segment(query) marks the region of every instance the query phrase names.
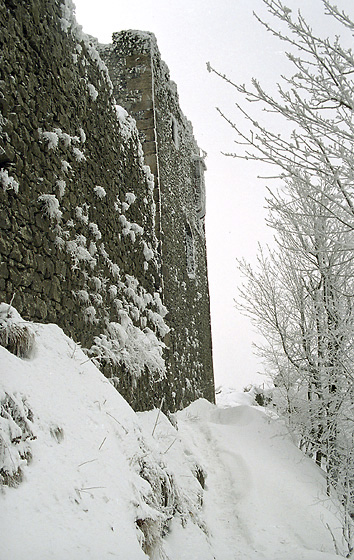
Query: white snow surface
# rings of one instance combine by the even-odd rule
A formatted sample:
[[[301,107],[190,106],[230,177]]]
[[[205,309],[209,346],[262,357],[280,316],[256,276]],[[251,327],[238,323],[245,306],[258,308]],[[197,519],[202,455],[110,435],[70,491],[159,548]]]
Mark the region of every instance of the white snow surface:
[[[0,346],[0,400],[7,394],[26,401],[26,405],[32,412],[31,429],[36,439],[28,441],[34,458],[22,467],[24,480],[16,487],[3,487],[0,493],[0,560],[136,560],[148,558],[140,546],[143,536],[135,521],[147,519],[158,520],[163,517],[168,530],[150,553],[150,559],[190,560],[335,560],[336,556],[329,527],[341,548],[341,534],[336,507],[326,498],[324,474],[295,447],[281,422],[270,418],[258,407],[252,405],[252,397],[237,398],[234,393],[217,406],[201,399],[172,416],[172,422],[157,410],[137,414],[74,342],[55,325],[30,324],[36,335],[35,351],[31,359],[20,359]],[[159,511],[153,499],[153,477],[160,475],[172,483],[176,507],[169,517]],[[206,477],[204,491],[195,475],[197,466]],[[141,477],[142,465],[150,472],[150,483]]]

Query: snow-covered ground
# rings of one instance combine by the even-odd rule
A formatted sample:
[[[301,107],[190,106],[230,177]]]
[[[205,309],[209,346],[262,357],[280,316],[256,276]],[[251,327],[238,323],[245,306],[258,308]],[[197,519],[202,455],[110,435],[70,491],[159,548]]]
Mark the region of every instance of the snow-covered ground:
[[[18,482],[14,487],[4,485],[0,494],[0,560],[138,560],[144,558],[178,560],[335,560],[334,538],[341,551],[341,531],[337,508],[327,499],[323,473],[294,446],[281,421],[270,417],[259,407],[253,406],[252,396],[224,391],[220,394],[218,407],[202,399],[168,418],[157,410],[136,414],[74,342],[55,325],[30,324],[35,334],[35,349],[30,358],[21,359],[0,346],[0,475],[5,482]],[[25,325],[12,309],[13,321]]]

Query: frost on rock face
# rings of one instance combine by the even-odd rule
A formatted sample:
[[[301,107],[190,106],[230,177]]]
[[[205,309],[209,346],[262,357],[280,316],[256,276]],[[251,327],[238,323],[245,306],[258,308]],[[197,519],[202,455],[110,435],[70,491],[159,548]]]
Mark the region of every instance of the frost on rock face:
[[[93,324],[94,323],[97,321],[96,316],[96,310],[94,306],[88,306],[84,311],[84,318],[85,322]]]
[[[122,234],[125,236],[129,236],[131,240],[132,243],[134,243],[136,239],[136,235],[142,236],[144,233],[144,229],[138,224],[129,222],[124,215],[125,214],[121,214],[119,218],[119,222],[121,223],[122,229]],[[124,202],[122,205],[122,210],[124,210]]]
[[[61,128],[54,128],[53,131],[43,131],[40,127],[38,131],[40,139],[45,141],[49,150],[56,150],[59,146],[59,140],[61,141],[62,145],[66,148],[72,147],[72,151],[77,161],[81,161],[86,159],[82,152],[76,147],[71,146],[74,144],[85,143],[86,137],[84,131],[80,127],[80,136],[72,136],[67,133],[63,132]],[[62,161],[62,171],[67,172],[71,167],[69,163],[65,161]]]
[[[87,291],[82,289],[74,293],[74,295],[81,303],[85,304],[89,303],[90,300],[89,295]]]
[[[127,111],[122,107],[118,105],[114,105],[118,121],[120,124],[122,137],[126,140],[128,140],[134,136],[138,139],[138,132],[135,119],[129,115]],[[140,140],[139,143],[140,145]]]
[[[86,158],[82,151],[78,148],[77,147],[73,147],[72,151],[73,151],[74,156],[77,162],[87,161],[86,160]]]
[[[163,378],[166,373],[163,338],[169,330],[163,318],[163,312],[153,294],[146,291],[136,278],[130,276],[118,266],[115,249],[106,252],[99,225],[103,223],[99,217],[110,201],[111,186],[98,182],[86,186],[92,191],[89,195],[92,207],[85,202],[84,193],[78,199],[77,205],[71,205],[71,196],[63,196],[76,187],[73,181],[75,172],[88,156],[85,132],[78,123],[76,137],[58,128],[40,132],[40,141],[52,159],[61,160],[61,170],[52,189],[58,198],[51,194],[42,194],[39,200],[47,214],[61,224],[56,227],[56,245],[70,256],[72,268],[81,270],[83,281],[79,289],[72,294],[91,335],[99,333],[85,351],[102,362],[120,366],[112,371],[124,371],[135,379],[146,373],[156,380]],[[116,243],[122,242],[122,250],[129,250],[128,243],[135,243],[134,250],[138,255],[141,269],[138,273],[144,275],[145,264],[153,259],[155,254],[153,247],[158,245],[154,235],[149,243],[144,241],[146,219],[154,220],[154,179],[149,167],[144,165],[143,153],[135,120],[121,107],[114,106],[117,119],[115,129],[129,150],[133,149],[138,155],[138,163],[140,167],[139,179],[145,183],[146,204],[150,204],[148,217],[141,220],[141,224],[129,221],[124,214],[136,201],[135,186],[131,185],[128,192],[116,194],[117,202],[112,201],[112,209],[118,211]],[[62,29],[76,39],[76,53],[80,64],[85,60],[86,67],[92,59],[99,67],[102,62],[94,46],[94,41],[83,34],[72,13],[73,5],[70,0],[65,0],[62,4]],[[105,91],[101,88],[102,80],[94,80],[95,86],[85,78],[86,95],[94,101]],[[92,332],[88,325],[96,325]],[[60,210],[59,200],[63,206]]]
[[[145,241],[142,242],[143,246],[143,252],[146,262],[148,262],[153,258],[154,254],[153,250],[149,247]]]
[[[94,192],[96,196],[100,199],[102,199],[106,196],[106,192],[104,188],[101,186],[95,186],[94,188]]]
[[[79,131],[81,143],[84,144],[86,140],[86,135],[84,129],[80,127]]]
[[[12,177],[8,175],[8,171],[5,169],[1,169],[0,172],[0,183],[2,186],[4,191],[9,190],[14,190],[15,193],[18,193],[19,187],[19,183]]]
[[[125,196],[126,202],[129,206],[133,204],[134,203],[136,199],[136,195],[134,193],[128,192],[127,192]]]
[[[100,240],[102,236],[102,235],[96,223],[90,222],[89,225],[89,229],[92,235],[95,237],[96,241]]]
[[[94,85],[90,83],[89,83],[87,87],[88,87],[89,94],[93,101],[97,101],[96,100],[98,96],[98,92]]]
[[[95,258],[93,258],[89,251],[86,247],[87,239],[82,235],[77,235],[74,239],[66,242],[66,250],[70,255],[74,262],[73,267],[77,268],[80,262],[88,263],[93,269],[96,266],[97,262]]]
[[[61,199],[64,196],[66,188],[66,183],[64,180],[60,179],[61,180],[57,180],[56,183],[58,190],[58,195]]]
[[[59,202],[55,195],[49,194],[43,194],[38,197],[38,202],[42,205],[42,210],[50,219],[52,221],[60,222],[62,215],[60,208]]]
[[[119,314],[121,323],[113,322],[109,323],[104,334],[94,338],[94,344],[90,350],[90,354],[114,365],[124,365],[127,370],[133,377],[137,378],[141,376],[146,369],[152,374],[156,375],[160,378],[164,378],[166,369],[163,354],[163,348],[166,346],[158,339],[153,331],[147,327],[143,330],[135,326],[125,310],[121,310]]]
[[[87,213],[85,213],[86,208],[78,207],[76,207],[75,210],[75,215],[78,220],[87,225],[89,221],[89,219]]]
[[[47,146],[49,150],[54,150],[58,147],[59,141],[59,137],[57,133],[56,132],[44,131],[42,129],[38,129],[39,136],[47,142]]]
[[[30,440],[36,439],[33,433],[32,413],[28,407],[25,399],[12,391],[4,391],[0,388],[0,486],[17,486],[23,479],[23,468],[30,462],[32,455]],[[0,345],[13,355],[28,361],[33,357],[35,350],[35,334],[31,324],[26,322],[11,305],[0,303]]]
[[[101,74],[108,86],[111,95],[113,91],[113,87],[108,70],[101,58],[96,48],[94,47],[92,39],[82,31],[82,26],[78,25],[74,14],[75,6],[72,0],[64,0],[61,4],[61,8],[62,16],[59,21],[63,32],[67,34],[70,32],[74,38],[78,43],[75,48],[80,55],[82,51],[82,47],[79,43],[83,42],[87,52],[91,60],[98,68]]]
[[[143,171],[145,175],[150,192],[151,193],[153,193],[154,189],[154,176],[151,172],[151,170],[149,166],[147,165],[143,165]]]
[[[70,164],[67,161],[63,160],[61,162],[61,168],[62,172],[67,173],[72,169]]]

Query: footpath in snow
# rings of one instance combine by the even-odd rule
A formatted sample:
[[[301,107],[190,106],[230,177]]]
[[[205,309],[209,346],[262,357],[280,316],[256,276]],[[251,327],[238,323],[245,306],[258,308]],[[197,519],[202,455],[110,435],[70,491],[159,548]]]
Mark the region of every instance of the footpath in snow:
[[[217,407],[202,399],[168,418],[157,410],[136,414],[75,343],[55,325],[27,324],[34,333],[34,348],[29,358],[19,358],[0,345],[0,483],[0,560],[138,560],[146,558],[166,560],[330,560],[336,559],[334,539],[342,552],[339,510],[327,499],[323,473],[295,447],[281,422],[268,416],[244,394],[225,399]],[[26,325],[15,311],[11,310],[11,322]],[[0,320],[7,314],[8,306],[0,304]]]

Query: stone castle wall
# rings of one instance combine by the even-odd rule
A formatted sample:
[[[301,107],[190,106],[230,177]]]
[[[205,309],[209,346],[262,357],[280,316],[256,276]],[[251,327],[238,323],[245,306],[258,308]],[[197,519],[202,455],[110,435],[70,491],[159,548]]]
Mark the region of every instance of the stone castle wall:
[[[174,291],[165,287],[171,280],[167,268],[174,276],[180,274],[179,284],[195,280],[168,264],[167,250],[173,251],[163,233],[169,226],[164,216],[173,200],[174,185],[162,188],[164,170],[154,162],[159,134],[165,135],[164,125],[153,110],[154,126],[147,127],[143,143],[145,158],[135,123],[115,101],[111,79],[97,51],[95,43],[82,33],[73,17],[69,1],[31,0],[25,3],[12,0],[0,0],[0,45],[2,56],[0,69],[0,300],[12,303],[26,319],[57,323],[98,361],[102,370],[134,408],[142,410],[159,404],[164,394],[167,409],[173,410],[201,395],[213,400],[212,388],[211,345],[208,334],[194,330],[194,324],[203,325],[211,332],[207,315],[183,318],[182,313],[192,314],[198,309],[182,307],[180,316],[166,312]],[[183,366],[196,340],[210,357],[208,373],[200,361]],[[207,295],[206,268],[200,268],[200,280],[195,284],[199,299]],[[187,245],[183,231],[178,226],[176,246],[185,260]],[[201,245],[191,249],[197,264],[205,261],[205,249]],[[185,343],[188,329],[191,342],[185,352],[182,347]],[[195,236],[193,220],[189,220],[190,234]],[[155,172],[154,179],[146,162]]]
[[[155,176],[155,202],[159,210],[160,228],[157,234],[161,242],[161,252],[163,291],[163,301],[169,311],[167,320],[171,330],[167,337],[168,368],[171,381],[176,387],[176,401],[187,402],[198,396],[205,396],[212,400],[214,393],[212,359],[209,294],[207,275],[206,250],[204,223],[205,210],[204,159],[194,137],[191,123],[186,118],[180,108],[176,85],[170,79],[169,70],[161,58],[154,34],[137,31],[124,31],[114,34],[112,45],[101,46],[100,51],[109,69],[117,101],[127,109],[136,120],[145,156]]]

